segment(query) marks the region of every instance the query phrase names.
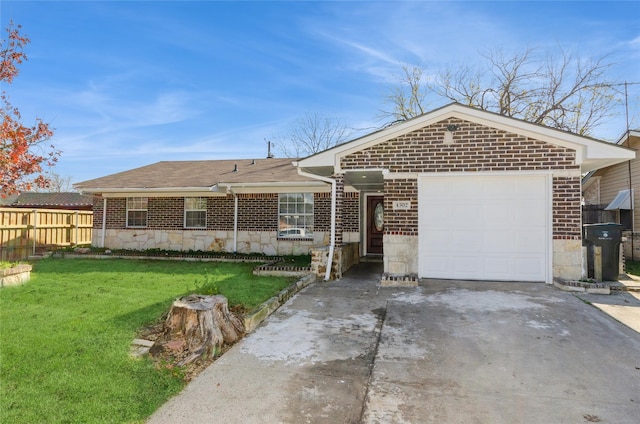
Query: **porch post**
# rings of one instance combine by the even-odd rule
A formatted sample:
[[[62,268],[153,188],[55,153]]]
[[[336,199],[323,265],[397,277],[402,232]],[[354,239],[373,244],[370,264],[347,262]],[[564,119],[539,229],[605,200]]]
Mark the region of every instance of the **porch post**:
[[[104,196],[103,201],[102,217],[101,238],[101,246],[99,247],[105,248],[106,229],[106,225],[107,203],[107,198],[105,197]]]
[[[344,174],[335,174],[333,177],[336,182],[335,205],[335,246],[342,246],[343,242],[343,228],[342,224],[343,220],[343,212],[344,190]]]

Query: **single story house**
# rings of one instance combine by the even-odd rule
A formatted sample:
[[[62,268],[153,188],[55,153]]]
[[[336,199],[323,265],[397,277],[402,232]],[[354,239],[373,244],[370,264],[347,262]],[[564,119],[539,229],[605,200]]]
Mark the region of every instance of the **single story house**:
[[[164,162],[76,184],[76,189],[96,196],[94,207],[94,244],[110,248],[204,250],[274,254],[303,253],[316,249],[313,260],[326,260],[324,272],[327,279],[362,256],[382,257],[387,278],[430,278],[551,282],[554,277],[573,279],[582,277],[583,261],[581,234],[581,174],[635,158],[634,150],[454,103],[300,160],[280,159]]]
[[[610,220],[623,225],[625,242],[623,244],[625,257],[640,261],[640,210],[637,206],[640,202],[640,185],[640,157],[636,158],[590,172],[583,177],[583,199],[586,207],[593,206],[604,211],[611,211],[606,220]],[[640,147],[640,130],[630,130],[617,140],[616,144],[637,151]]]

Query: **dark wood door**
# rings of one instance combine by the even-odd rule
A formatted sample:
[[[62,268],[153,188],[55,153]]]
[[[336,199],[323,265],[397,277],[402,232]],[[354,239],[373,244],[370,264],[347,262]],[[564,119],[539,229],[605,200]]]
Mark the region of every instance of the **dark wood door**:
[[[369,196],[367,199],[367,254],[382,254],[383,252],[384,215],[384,200],[383,196]]]

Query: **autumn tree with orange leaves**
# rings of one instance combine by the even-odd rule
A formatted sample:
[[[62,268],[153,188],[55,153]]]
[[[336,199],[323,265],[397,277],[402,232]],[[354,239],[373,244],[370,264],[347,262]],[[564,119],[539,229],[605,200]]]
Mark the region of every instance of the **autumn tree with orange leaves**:
[[[42,173],[42,165],[52,166],[56,162],[60,152],[55,150],[53,145],[49,146],[46,152],[43,145],[52,137],[53,133],[48,124],[37,118],[32,126],[22,124],[20,111],[9,102],[9,98],[4,89],[5,84],[11,84],[13,80],[19,73],[18,65],[27,59],[23,47],[30,42],[27,37],[20,34],[21,27],[10,22],[6,30],[8,38],[0,42],[0,83],[3,87],[0,97],[0,137],[1,141],[0,152],[0,179],[1,183],[0,194],[3,198],[8,195],[15,194],[23,190],[29,190],[34,186],[44,188],[48,186],[48,180]]]

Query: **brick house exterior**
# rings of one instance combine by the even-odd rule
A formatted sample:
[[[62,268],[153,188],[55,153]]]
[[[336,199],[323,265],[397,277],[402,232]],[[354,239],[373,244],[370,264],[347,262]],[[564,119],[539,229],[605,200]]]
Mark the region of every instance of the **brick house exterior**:
[[[163,162],[76,184],[76,189],[93,194],[94,227],[93,234],[93,246],[114,249],[142,250],[153,249],[185,251],[205,251],[247,253],[261,253],[267,255],[309,254],[311,247],[328,244],[331,221],[331,193],[325,183],[299,176],[290,159],[243,160]],[[279,226],[279,198],[290,193],[311,193],[313,200],[313,232],[300,237],[282,236]],[[348,209],[343,215],[344,222],[343,231],[348,241],[359,238],[359,205],[357,193],[347,191],[342,202]],[[185,220],[185,205],[188,198],[206,199],[204,225],[197,228],[188,227]],[[132,198],[145,200],[145,222],[143,226],[133,226],[128,223],[127,201]]]
[[[209,250],[244,253],[289,254],[312,253],[322,265],[314,268],[318,274],[337,277],[361,256],[376,256],[383,260],[385,275],[395,278],[450,278],[492,280],[552,281],[556,277],[571,279],[582,277],[583,257],[581,238],[581,174],[631,159],[636,153],[618,146],[456,104],[452,104],[300,160],[278,159],[223,161],[165,162],[77,184],[78,190],[94,194],[94,244],[111,248],[191,250]],[[284,223],[283,211],[292,192],[313,206],[313,213],[301,228]],[[187,199],[193,197],[203,198],[201,228],[187,228]],[[144,198],[143,225],[129,226],[127,203],[130,198]]]
[[[114,197],[104,198],[100,195],[95,196],[94,209],[94,245],[116,249],[138,250],[155,249],[186,251],[190,250],[247,253],[260,253],[271,255],[308,254],[311,246],[328,243],[328,234],[330,223],[330,205],[329,192],[314,193],[314,237],[294,240],[277,237],[278,193],[238,194],[238,236],[235,249],[233,245],[234,219],[234,199],[232,195],[207,198],[207,224],[205,228],[183,228],[184,197],[150,197],[148,207],[148,223],[146,228],[127,228],[126,215],[126,197]],[[358,222],[358,206],[356,201],[345,218],[350,223],[344,229],[355,228],[354,222]],[[105,218],[106,230],[104,244],[100,242],[103,218]],[[353,193],[349,193],[348,198],[353,199]],[[105,202],[107,207],[105,216],[104,209]]]
[[[632,157],[633,151],[620,149],[610,144],[452,103],[445,107],[299,161],[296,165],[309,173],[333,177],[346,186],[358,189],[361,193],[372,192],[382,193],[384,197],[384,257],[385,273],[394,276],[415,275],[419,278],[453,278],[523,280],[551,282],[554,277],[576,279],[582,276],[583,253],[581,243],[581,174]],[[499,246],[500,237],[492,238],[492,232],[500,232],[500,225],[483,230],[484,220],[480,220],[476,227],[467,225],[478,215],[473,206],[456,208],[447,193],[438,198],[431,198],[425,203],[430,187],[460,186],[459,193],[465,193],[465,186],[482,188],[481,179],[488,193],[515,182],[524,187],[536,188],[540,201],[531,205],[541,209],[534,218],[540,222],[538,231],[532,226],[527,234],[518,234],[518,225],[509,228],[509,237],[521,240],[521,256],[508,257],[512,247]],[[472,242],[474,237],[483,240],[476,256],[480,257],[484,248],[492,249],[477,268],[466,271],[455,269],[464,266],[469,257],[463,245],[457,252],[456,247]],[[518,209],[518,202],[529,201],[527,192],[514,188],[512,194],[498,193],[495,204],[502,202],[507,206],[501,209]],[[440,231],[428,220],[434,217],[443,219],[442,239],[452,250],[445,256],[439,256],[437,240],[429,239],[428,231]],[[449,207],[461,220],[448,220],[437,212],[441,203]],[[534,238],[541,234],[537,252],[530,253],[525,245],[530,233]],[[431,270],[429,259],[433,255],[450,265],[440,270]],[[479,205],[488,210],[501,211],[488,200]],[[491,269],[504,265],[511,272],[502,274]],[[378,182],[361,187],[361,181]],[[526,216],[528,207],[519,207]],[[458,237],[447,234],[458,231]]]

